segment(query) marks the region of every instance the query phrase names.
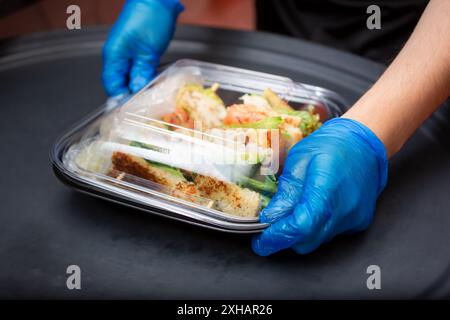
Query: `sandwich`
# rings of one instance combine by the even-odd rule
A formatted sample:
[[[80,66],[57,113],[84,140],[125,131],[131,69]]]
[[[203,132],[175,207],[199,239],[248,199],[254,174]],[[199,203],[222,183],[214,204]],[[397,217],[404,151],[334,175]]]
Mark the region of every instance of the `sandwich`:
[[[261,94],[247,94],[241,97],[240,102],[227,106],[218,94],[219,85],[215,84],[207,88],[195,83],[182,86],[175,96],[175,111],[164,115],[158,121],[160,131],[173,131],[192,136],[194,131],[199,129],[197,124],[210,142],[215,142],[216,130],[224,130],[232,140],[236,138],[243,142],[245,146],[255,145],[259,148],[251,170],[242,175],[238,169],[236,179],[228,180],[206,175],[195,168],[188,170],[155,161],[150,152],[140,153],[135,149],[118,148],[107,152],[101,151],[101,142],[97,140],[80,152],[77,159],[79,166],[97,172],[106,172],[110,177],[155,189],[170,196],[212,208],[228,214],[243,217],[258,217],[260,210],[266,206],[277,189],[277,178],[276,174],[262,175],[256,172],[267,155],[267,151],[279,146],[280,159],[284,159],[292,146],[321,126],[319,115],[315,113],[314,107],[310,106],[303,110],[296,110],[269,88]],[[144,143],[130,140],[127,147],[156,150]],[[263,133],[262,135],[255,135],[255,129]],[[275,137],[270,133],[274,131],[279,132]],[[146,124],[154,127],[154,122]],[[120,146],[127,142],[120,141]],[[146,138],[151,141],[151,137]]]
[[[224,182],[213,178],[186,172],[186,176],[178,169],[121,152],[114,152],[112,156],[112,165],[109,175],[118,178],[124,173],[136,177],[153,182],[170,190],[170,195],[182,199],[201,204],[203,199],[208,199],[212,201],[212,208],[226,213],[243,217],[256,217],[261,209],[262,197],[259,193],[246,188],[241,187],[236,184]],[[188,177],[194,180],[187,180]]]

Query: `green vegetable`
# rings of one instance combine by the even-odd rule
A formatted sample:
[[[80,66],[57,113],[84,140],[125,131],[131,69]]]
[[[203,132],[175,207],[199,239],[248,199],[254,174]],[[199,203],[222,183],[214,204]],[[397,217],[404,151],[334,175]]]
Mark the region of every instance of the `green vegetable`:
[[[184,178],[184,177],[180,170],[177,168],[161,163],[145,159],[144,159],[146,162],[156,168],[158,168],[172,175],[182,178]]]
[[[263,119],[259,121],[247,123],[237,124],[233,124],[225,126],[223,127],[227,128],[242,128],[263,129],[277,129],[283,122],[283,120],[280,115],[275,117],[270,117]]]
[[[149,164],[156,168],[158,168],[172,175],[182,178],[184,178],[183,174],[181,173],[180,169],[171,166],[158,162],[149,160],[144,158],[145,161]],[[138,147],[143,149],[147,149],[159,152],[164,152],[165,149],[164,149],[154,146],[146,144],[136,141],[132,141],[129,146]]]
[[[133,147],[136,147],[144,149],[152,150],[158,152],[164,153],[168,153],[167,149],[162,148],[157,146],[147,144],[136,141],[132,141],[129,145]]]
[[[266,208],[269,203],[271,199],[272,198],[262,195],[261,196],[261,207],[262,209]]]
[[[268,88],[263,92],[264,99],[265,97],[266,99],[274,110],[282,114],[288,112],[295,110],[286,102],[279,97],[275,92]]]
[[[239,184],[245,187],[247,187],[255,191],[266,194],[272,195],[276,193],[277,189],[277,185],[276,178],[272,176],[266,176],[265,181],[261,181],[251,178],[243,176],[239,178],[238,184]]]
[[[182,87],[179,91],[176,98],[176,105],[184,106],[184,104],[181,99],[183,98],[185,92],[197,92],[206,96],[214,100],[217,104],[224,105],[222,99],[218,96],[216,92],[219,87],[218,83],[214,83],[211,87],[207,88],[204,88],[203,85],[194,83],[195,84],[187,84]],[[190,109],[188,108],[183,108],[186,109]]]
[[[258,152],[256,153],[251,153],[247,152],[241,154],[241,160],[245,161],[249,164],[259,164],[263,162],[267,156],[267,154]],[[252,160],[251,162],[249,161]]]
[[[314,113],[314,106],[310,105],[309,105],[307,110],[294,111],[286,112],[287,115],[293,116],[301,118],[301,121],[299,127],[303,134],[306,136],[310,134],[321,126],[320,117],[319,115]]]
[[[288,132],[285,130],[281,130],[281,132],[282,136],[286,139],[292,139],[292,135]]]

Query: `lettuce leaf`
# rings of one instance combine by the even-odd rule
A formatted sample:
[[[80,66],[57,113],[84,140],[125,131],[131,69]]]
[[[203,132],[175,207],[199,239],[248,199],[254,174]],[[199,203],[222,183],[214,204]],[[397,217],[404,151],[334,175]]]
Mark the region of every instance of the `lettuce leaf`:
[[[283,120],[280,115],[275,117],[270,117],[254,122],[235,124],[226,125],[223,127],[228,128],[242,128],[263,129],[277,129],[283,122]]]
[[[184,178],[183,174],[181,173],[180,169],[171,166],[158,162],[149,160],[144,158],[146,162],[154,167],[158,168],[172,175]],[[151,150],[159,152],[162,152],[163,149],[136,141],[132,141],[129,145],[135,147]]]

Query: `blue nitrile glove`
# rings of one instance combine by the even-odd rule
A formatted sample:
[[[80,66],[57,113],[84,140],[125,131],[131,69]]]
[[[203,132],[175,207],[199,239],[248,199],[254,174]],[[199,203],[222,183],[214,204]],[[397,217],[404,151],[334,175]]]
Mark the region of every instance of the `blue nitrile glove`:
[[[126,93],[138,91],[154,77],[156,68],[159,64],[160,57],[167,47],[173,35],[177,16],[184,8],[178,0],[127,0],[118,19],[112,29],[103,50],[103,83],[108,96],[115,96]]]
[[[271,225],[259,235],[255,236],[252,243],[253,249],[259,255],[266,256],[286,248],[291,248],[298,253],[305,254],[314,250],[338,234],[363,230],[371,224],[377,199],[387,183],[387,159],[385,147],[372,131],[362,124],[351,119],[337,118],[327,122],[319,129],[295,145],[289,153],[279,183],[278,191],[269,204],[260,214],[260,220]]]

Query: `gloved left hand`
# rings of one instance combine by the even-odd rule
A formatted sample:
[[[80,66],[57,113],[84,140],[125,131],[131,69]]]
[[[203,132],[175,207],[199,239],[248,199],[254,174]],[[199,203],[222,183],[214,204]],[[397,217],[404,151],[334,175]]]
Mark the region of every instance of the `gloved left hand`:
[[[291,248],[298,253],[304,254],[312,251],[338,234],[363,230],[371,224],[377,198],[387,183],[387,157],[384,145],[372,131],[361,123],[350,119],[337,118],[329,121],[316,131],[296,144],[289,153],[285,163],[284,170],[279,180],[278,191],[260,215],[260,221],[270,223],[269,227],[253,238],[253,249],[258,255],[266,256],[286,248]]]
[[[125,93],[138,91],[143,87],[154,77],[160,57],[167,47],[173,35],[177,16],[184,8],[178,0],[127,0],[118,19],[112,29],[103,50],[103,83],[108,96],[117,96]]]

